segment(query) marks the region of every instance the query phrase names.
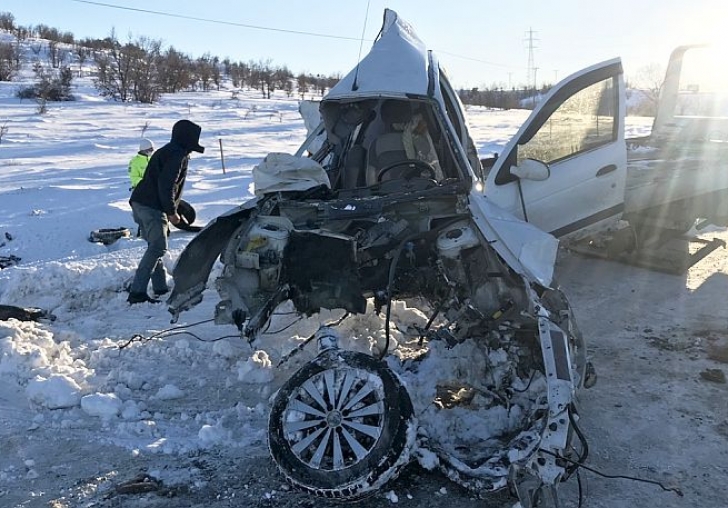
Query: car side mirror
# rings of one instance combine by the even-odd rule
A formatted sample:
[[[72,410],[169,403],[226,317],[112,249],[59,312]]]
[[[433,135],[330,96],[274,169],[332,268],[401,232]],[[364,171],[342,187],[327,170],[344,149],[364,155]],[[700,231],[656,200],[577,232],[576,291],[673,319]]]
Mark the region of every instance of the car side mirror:
[[[550,175],[550,169],[547,163],[534,159],[524,159],[517,165],[511,167],[510,170],[511,174],[521,179],[540,181],[546,180]]]

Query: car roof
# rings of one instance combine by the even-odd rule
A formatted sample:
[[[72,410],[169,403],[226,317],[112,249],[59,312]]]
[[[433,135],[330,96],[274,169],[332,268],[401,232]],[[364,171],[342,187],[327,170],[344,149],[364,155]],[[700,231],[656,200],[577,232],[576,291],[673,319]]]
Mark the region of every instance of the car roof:
[[[352,100],[377,97],[405,97],[415,95],[428,96],[429,78],[429,64],[428,51],[411,26],[391,9],[385,9],[383,26],[379,36],[375,41],[369,53],[342,79],[327,94],[323,101]]]

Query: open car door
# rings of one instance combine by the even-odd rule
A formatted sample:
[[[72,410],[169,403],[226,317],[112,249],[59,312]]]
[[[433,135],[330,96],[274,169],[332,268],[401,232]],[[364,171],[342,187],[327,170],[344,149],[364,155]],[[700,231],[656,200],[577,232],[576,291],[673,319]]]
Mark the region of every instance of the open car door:
[[[552,88],[508,144],[487,175],[484,195],[499,206],[558,238],[584,236],[613,226],[623,211],[627,156],[624,135],[625,97],[622,65],[620,59],[613,59],[590,67],[568,77]]]

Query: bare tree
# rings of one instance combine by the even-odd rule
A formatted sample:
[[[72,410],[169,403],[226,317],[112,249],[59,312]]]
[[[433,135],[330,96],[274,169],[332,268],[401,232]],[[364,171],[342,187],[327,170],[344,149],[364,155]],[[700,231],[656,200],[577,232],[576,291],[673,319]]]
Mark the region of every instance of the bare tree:
[[[636,105],[631,108],[630,114],[645,116],[655,116],[663,83],[665,73],[663,66],[656,64],[650,64],[640,68],[637,72],[636,76],[631,82],[629,87],[637,90],[643,100],[633,101]]]
[[[161,93],[158,71],[161,48],[161,42],[142,37],[134,41],[130,40],[123,46],[117,39],[114,30],[108,39],[110,49],[99,52],[95,57],[98,70],[95,85],[102,95],[122,102],[133,100],[148,103],[156,101]]]
[[[195,63],[195,70],[197,81],[199,82],[201,89],[205,91],[209,90],[211,82],[213,78],[213,67],[212,58],[209,53],[205,53],[202,57],[198,58]]]
[[[300,99],[303,100],[305,97],[305,93],[309,92],[309,82],[308,77],[305,73],[301,73],[296,77],[297,83],[297,88],[300,95]]]
[[[32,30],[28,27],[17,26],[13,31],[15,35],[18,40],[23,41],[27,40],[30,36],[32,32]]]
[[[160,85],[163,91],[170,93],[174,93],[188,88],[192,85],[193,79],[193,67],[191,59],[187,56],[170,46],[163,54],[160,59],[158,72],[159,76]]]
[[[78,77],[82,77],[82,72],[83,66],[90,56],[90,49],[84,46],[77,44],[74,49],[75,49],[75,53],[78,60],[79,66],[78,73]]]
[[[261,89],[263,96],[269,99],[271,98],[271,94],[276,88],[275,70],[272,66],[272,61],[270,58],[265,60],[261,60],[259,64],[260,66]]]
[[[15,61],[17,52],[15,46],[11,43],[0,43],[0,81],[9,81],[15,76]]]
[[[230,77],[231,75],[231,71],[232,63],[229,57],[227,57],[221,61],[222,67],[222,71],[224,75]]]
[[[280,89],[286,92],[287,96],[291,98],[293,91],[293,75],[286,65],[273,70],[273,80],[277,89]]]
[[[129,57],[133,62],[131,75],[133,94],[133,99],[143,103],[152,103],[158,100],[161,93],[161,89],[158,71],[158,66],[161,55],[161,41],[157,40],[153,40],[145,37],[140,37],[133,43],[130,42],[126,47],[129,52]]]
[[[47,40],[47,56],[51,68],[58,69],[67,65],[73,54],[78,60],[78,77],[82,76],[84,66],[90,58],[96,63],[97,73],[94,82],[102,96],[121,101],[136,100],[143,102],[152,102],[157,100],[162,92],[177,92],[197,85],[205,91],[214,86],[219,90],[222,85],[223,76],[229,77],[234,87],[259,89],[263,97],[269,98],[277,90],[284,90],[289,97],[293,95],[296,82],[302,98],[309,90],[320,90],[322,94],[338,79],[299,74],[296,78],[286,66],[274,67],[269,59],[246,63],[232,63],[228,57],[223,60],[208,53],[193,61],[190,57],[172,48],[162,53],[161,42],[142,37],[135,40],[130,35],[127,43],[121,43],[112,29],[111,36],[104,39],[89,39],[76,40],[72,32],[61,32],[57,29],[43,24],[25,27],[17,27],[12,13],[0,12],[0,27],[15,32],[18,42],[16,48],[0,44],[0,80],[8,80],[19,70],[21,61],[20,41],[32,36]],[[40,55],[46,43],[33,43],[28,45],[36,57]],[[63,45],[73,45],[73,50],[64,50]]]
[[[50,40],[58,42],[60,39],[60,35],[58,29],[50,27],[44,24],[38,24],[35,28],[38,38]]]
[[[75,44],[75,38],[72,32],[61,32],[63,33],[59,33],[59,37],[58,41],[68,45],[72,45]]]
[[[0,12],[0,29],[11,32],[15,29],[15,22],[14,24],[15,19],[13,14],[9,12]]]
[[[316,85],[319,92],[322,97],[323,97],[327,88],[327,80],[325,76],[317,75],[316,78]]]
[[[252,88],[261,90],[263,97],[265,97],[265,80],[263,76],[264,73],[262,65],[262,62],[255,62],[251,61],[249,64],[250,72],[250,85]]]
[[[58,41],[52,40],[48,40],[48,60],[52,68],[58,68],[60,64],[60,50]]]
[[[9,129],[8,125],[8,121],[7,120],[1,125],[0,126],[0,145],[2,141],[2,139],[7,133]]]
[[[21,66],[21,54],[22,56],[21,44],[23,41],[21,38],[20,31],[16,31],[15,36],[15,46],[14,51],[15,69],[20,72]]]
[[[325,78],[325,84],[327,89],[330,89],[334,87],[342,78],[341,74],[340,73],[336,73],[334,74],[329,76]]]
[[[251,82],[251,69],[250,65],[240,62],[236,63],[232,63],[230,66],[230,78],[234,87],[243,88],[247,85],[250,86]]]
[[[211,67],[211,77],[212,81],[216,87],[219,92],[221,86],[222,76],[219,58],[216,56],[211,59],[210,63]]]
[[[97,77],[94,83],[103,96],[124,102],[131,100],[131,75],[132,61],[112,30],[112,35],[108,38],[111,44],[111,48],[105,51],[101,51],[95,58],[97,66]]]
[[[23,87],[17,91],[16,96],[22,100],[26,98],[35,100],[37,104],[37,112],[40,114],[47,112],[47,103],[53,101],[71,101],[75,99],[70,93],[73,74],[70,67],[64,67],[57,71],[52,69],[46,69],[40,62],[36,62],[33,67],[37,80],[37,82],[31,86]]]

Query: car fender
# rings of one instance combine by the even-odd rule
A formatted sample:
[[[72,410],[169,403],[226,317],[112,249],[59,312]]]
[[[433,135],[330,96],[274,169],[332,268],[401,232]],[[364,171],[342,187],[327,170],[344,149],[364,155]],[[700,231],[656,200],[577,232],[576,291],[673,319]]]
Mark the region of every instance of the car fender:
[[[213,264],[227,244],[231,236],[237,229],[243,221],[247,220],[258,203],[259,198],[253,198],[245,203],[219,216],[211,222],[191,240],[178,259],[173,270],[174,288],[167,302],[175,322],[180,313],[197,305],[202,299],[202,293],[206,287]]]
[[[469,200],[469,206],[475,223],[488,243],[506,262],[512,269],[530,281],[538,283],[545,287],[550,287],[552,282],[559,241],[553,236],[522,220],[491,202],[481,194],[475,191],[470,193]]]

